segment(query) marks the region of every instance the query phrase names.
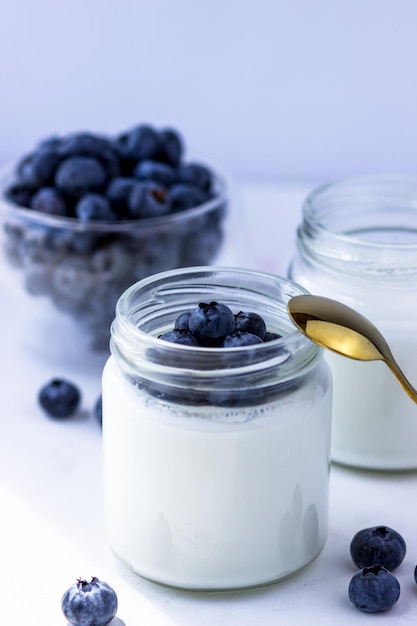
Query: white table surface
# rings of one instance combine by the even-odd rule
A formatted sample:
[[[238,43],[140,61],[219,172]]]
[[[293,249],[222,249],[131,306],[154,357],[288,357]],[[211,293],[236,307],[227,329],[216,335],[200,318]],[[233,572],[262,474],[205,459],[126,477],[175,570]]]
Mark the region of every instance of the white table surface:
[[[245,592],[209,593],[182,592],[153,584],[126,571],[111,554],[105,539],[102,512],[102,485],[101,432],[92,414],[92,407],[100,391],[100,379],[104,356],[87,351],[75,328],[66,318],[51,320],[46,303],[24,296],[18,284],[18,276],[1,262],[0,267],[1,310],[0,387],[0,530],[1,626],[66,626],[60,607],[61,595],[79,577],[97,576],[111,584],[119,596],[119,611],[111,626],[237,626],[314,625],[327,626],[365,624],[377,619],[387,624],[412,624],[417,614],[417,588],[412,577],[417,560],[417,473],[379,473],[356,471],[336,466],[331,469],[330,492],[330,527],[328,541],[321,555],[305,570],[284,582]],[[347,594],[349,580],[356,570],[349,556],[349,543],[354,533],[361,528],[380,524],[389,525],[403,534],[408,546],[406,559],[397,571],[402,590],[400,600],[392,610],[377,617],[361,613],[350,604]],[[301,203],[310,186],[267,186],[242,184],[240,201],[245,208],[249,238],[248,265],[283,275],[293,252],[295,232],[301,213]],[[56,375],[66,376],[78,383],[83,393],[83,410],[77,418],[60,422],[49,419],[39,409],[36,398],[40,385]]]

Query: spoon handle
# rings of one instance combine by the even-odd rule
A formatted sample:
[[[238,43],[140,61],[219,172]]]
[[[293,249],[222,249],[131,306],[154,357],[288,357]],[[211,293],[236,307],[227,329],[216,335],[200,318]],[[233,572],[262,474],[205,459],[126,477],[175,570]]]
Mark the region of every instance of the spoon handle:
[[[394,359],[384,359],[385,362],[391,370],[403,388],[412,400],[417,404],[417,391],[409,381],[404,374]]]

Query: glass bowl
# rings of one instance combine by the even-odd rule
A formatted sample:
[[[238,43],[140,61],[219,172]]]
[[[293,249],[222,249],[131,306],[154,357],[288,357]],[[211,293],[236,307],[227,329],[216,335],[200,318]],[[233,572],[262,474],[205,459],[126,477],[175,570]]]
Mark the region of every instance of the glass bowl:
[[[210,167],[213,178],[213,198],[196,207],[163,216],[113,222],[99,221],[81,221],[74,218],[47,214],[14,204],[6,198],[5,192],[13,182],[15,167],[11,166],[0,176],[1,245],[8,263],[20,270],[26,292],[49,299],[53,306],[73,318],[87,330],[92,348],[107,349],[110,333],[110,325],[114,317],[117,299],[132,283],[158,272],[183,267],[216,263],[224,247],[229,206],[228,187],[223,177]]]

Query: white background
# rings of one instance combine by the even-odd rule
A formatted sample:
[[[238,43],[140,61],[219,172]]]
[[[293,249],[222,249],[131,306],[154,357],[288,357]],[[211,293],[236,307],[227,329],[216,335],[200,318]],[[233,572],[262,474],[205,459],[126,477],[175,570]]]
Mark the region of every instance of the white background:
[[[116,133],[141,121],[177,126],[185,135],[189,151],[208,158],[238,179],[277,181],[320,181],[375,171],[415,171],[417,167],[417,2],[413,0],[153,0],[15,0],[11,2],[2,1],[0,12],[0,164],[19,156],[43,136],[85,128]]]

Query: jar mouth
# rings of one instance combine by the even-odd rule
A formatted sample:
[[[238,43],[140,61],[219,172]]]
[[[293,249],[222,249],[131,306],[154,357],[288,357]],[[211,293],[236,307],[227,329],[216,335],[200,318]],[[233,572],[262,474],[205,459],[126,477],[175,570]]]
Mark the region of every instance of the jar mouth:
[[[231,377],[239,376],[243,386],[256,386],[258,377],[265,379],[265,372],[270,371],[272,376],[283,381],[305,374],[322,351],[295,327],[287,313],[287,302],[293,296],[309,292],[294,282],[270,274],[236,268],[194,267],[164,272],[147,278],[132,286],[119,298],[116,308],[116,317],[111,328],[111,351],[118,356],[122,365],[131,375],[144,370],[147,378],[160,381],[170,380],[173,385],[184,385],[183,379],[191,380],[194,387],[216,385],[220,388],[229,386]],[[281,338],[248,347],[216,348],[194,347],[171,343],[158,338],[161,333],[173,328],[176,317],[181,313],[197,306],[201,302],[214,300],[225,303],[236,313],[241,310],[255,312],[262,315],[269,331],[279,333]]]
[[[397,174],[383,174],[356,177],[328,184],[313,191],[306,199],[303,206],[303,222],[298,230],[299,242],[305,252],[330,263],[340,261],[370,272],[380,273],[385,271],[389,273],[417,271],[417,176]]]

